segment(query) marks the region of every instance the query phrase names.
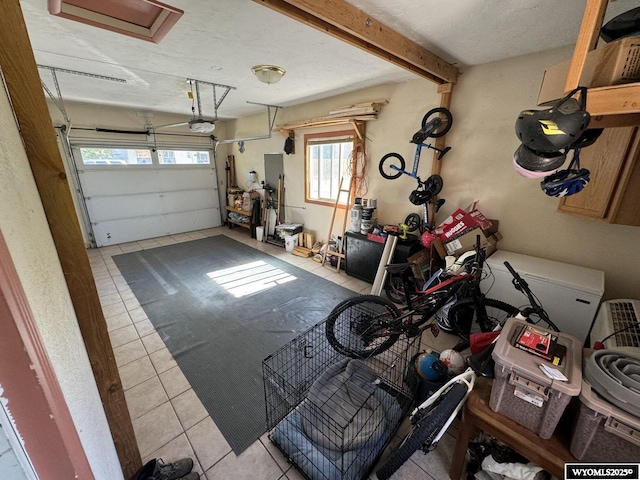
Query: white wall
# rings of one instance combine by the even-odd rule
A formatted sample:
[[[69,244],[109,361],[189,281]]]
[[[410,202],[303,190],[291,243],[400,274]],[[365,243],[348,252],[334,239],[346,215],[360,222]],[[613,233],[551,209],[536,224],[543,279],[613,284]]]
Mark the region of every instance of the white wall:
[[[455,121],[445,141],[453,148],[442,160],[443,190],[441,196],[447,201],[435,220],[440,221],[457,208],[464,208],[474,200],[479,200],[481,209],[488,217],[498,219],[504,239],[498,245],[502,249],[603,270],[606,277],[605,298],[639,298],[640,273],[634,251],[640,240],[640,228],[609,224],[557,212],[558,199],[546,196],[540,189],[538,181],[521,178],[512,167],[513,153],[519,144],[514,131],[515,119],[521,110],[535,107],[544,68],[571,58],[572,48],[567,47],[464,69],[453,89],[451,109]],[[415,148],[409,141],[427,110],[441,105],[435,84],[421,78],[404,83],[385,85],[279,110],[275,126],[325,115],[338,106],[384,98],[388,100],[377,120],[367,122],[367,156],[366,191],[358,192],[361,196],[378,199],[378,221],[397,225],[411,212],[422,214],[422,209],[411,204],[408,197],[416,182],[405,176],[395,180],[386,180],[378,173],[378,162],[384,154],[394,151],[402,154],[410,166]],[[296,154],[284,155],[286,203],[293,207],[286,210],[287,221],[300,222],[319,239],[326,240],[333,207],[304,203],[304,134],[330,130],[330,127],[296,130]],[[245,142],[245,153],[239,153],[237,142],[220,146],[217,151],[219,177],[224,180],[224,166],[227,154],[235,155],[238,184],[245,186],[247,172],[254,170],[264,179],[264,153],[283,153],[285,137],[276,130],[269,139]],[[104,107],[68,106],[73,124],[120,127],[142,127],[145,120],[133,112]],[[215,133],[219,140],[257,136],[267,134],[267,112],[250,117],[219,123]],[[424,150],[419,173],[424,179],[430,174],[432,153]],[[157,121],[175,121],[173,117],[158,117]]]
[[[0,228],[4,236],[33,314],[88,459],[96,478],[123,479],[121,469],[70,298],[44,212],[13,115],[5,89],[0,90],[0,150]]]
[[[522,109],[535,108],[543,72],[546,67],[570,58],[573,48],[562,48],[465,69],[453,90],[451,110],[454,118],[453,126],[446,139],[452,150],[443,158],[442,173],[445,185],[441,195],[447,201],[436,219],[440,221],[457,208],[465,208],[472,200],[480,200],[480,208],[488,217],[500,219],[500,230],[504,238],[498,246],[503,249],[605,271],[605,298],[640,298],[640,272],[635,255],[636,246],[640,244],[640,228],[610,224],[557,213],[558,199],[544,195],[537,181],[520,177],[512,167],[513,153],[519,144],[514,132],[515,119]],[[396,180],[384,180],[378,172],[378,160],[388,152],[395,151],[402,154],[408,163],[412,162],[414,149],[408,141],[420,125],[421,118],[429,109],[439,106],[440,98],[433,83],[419,79],[404,83],[372,88],[322,101],[284,109],[279,115],[277,125],[324,115],[340,105],[385,98],[389,101],[377,120],[368,122],[366,148],[369,159],[367,175],[368,191],[363,196],[378,199],[378,219],[384,223],[399,223],[411,212],[422,212],[407,200],[416,182],[404,176]],[[284,156],[287,204],[306,206],[305,210],[287,210],[287,218],[302,222],[321,239],[326,239],[332,208],[304,203],[304,134],[322,129],[296,130],[296,155]],[[262,154],[283,151],[284,137],[276,132],[272,139],[247,143],[243,155],[232,145],[239,177],[243,178],[250,169],[263,174]],[[263,121],[257,116],[228,123],[227,133],[234,136],[252,131]],[[431,154],[424,151],[419,173],[424,178],[430,174]]]

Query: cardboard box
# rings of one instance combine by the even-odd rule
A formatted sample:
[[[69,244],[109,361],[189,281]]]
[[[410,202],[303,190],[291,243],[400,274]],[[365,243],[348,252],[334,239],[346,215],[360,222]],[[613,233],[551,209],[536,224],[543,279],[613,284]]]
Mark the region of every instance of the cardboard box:
[[[588,53],[580,80],[579,86],[592,87],[608,86],[640,81],[640,36],[633,36],[609,43]],[[545,71],[541,88],[538,99],[538,105],[550,105],[564,97],[564,89],[570,66],[572,60],[550,67]]]
[[[458,256],[463,253],[474,249],[475,247],[477,236],[480,235],[480,241],[481,247],[485,249],[487,258],[497,250],[497,242],[503,238],[499,232],[491,233],[484,232],[480,227],[476,227],[476,228],[455,239],[444,244],[448,255]]]
[[[492,221],[484,216],[478,209],[478,205],[479,201],[477,200],[472,203],[472,204],[468,206],[466,210],[474,219],[479,227],[484,231],[490,230],[492,227]]]
[[[407,258],[407,262],[412,263],[412,271],[415,278],[423,282],[427,280],[431,272],[444,265],[443,261],[445,254],[444,246],[437,238],[430,249],[425,248],[412,255]]]
[[[445,243],[477,227],[478,225],[474,218],[467,212],[461,209],[457,209],[453,214],[448,217],[434,230],[434,233]]]

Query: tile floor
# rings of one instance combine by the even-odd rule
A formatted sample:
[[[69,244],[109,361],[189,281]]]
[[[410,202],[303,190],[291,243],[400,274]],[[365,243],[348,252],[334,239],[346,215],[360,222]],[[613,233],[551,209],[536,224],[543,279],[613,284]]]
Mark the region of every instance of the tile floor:
[[[161,458],[167,462],[183,457],[193,457],[195,468],[203,480],[296,480],[304,478],[269,441],[266,434],[240,455],[235,455],[190,386],[110,256],[216,235],[224,234],[359,293],[369,293],[372,285],[342,273],[327,265],[323,267],[311,259],[295,256],[276,246],[251,239],[246,229],[219,227],[211,229],[88,250],[89,257],[113,347],[133,425],[143,463],[153,458]],[[449,478],[447,473],[455,439],[453,426],[442,439],[437,449],[426,456],[418,451],[393,477],[398,480],[416,479],[437,480]],[[436,339],[426,331],[422,338],[424,346],[440,350],[454,345],[457,338],[443,333]],[[402,428],[389,447],[401,440]]]

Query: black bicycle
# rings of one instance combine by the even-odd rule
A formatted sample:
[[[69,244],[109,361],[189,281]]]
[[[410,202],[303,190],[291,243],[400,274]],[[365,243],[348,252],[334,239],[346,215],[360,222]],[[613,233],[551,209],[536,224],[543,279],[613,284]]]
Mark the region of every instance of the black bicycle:
[[[402,335],[413,336],[419,335],[427,328],[438,329],[433,319],[437,312],[446,316],[446,306],[464,301],[464,307],[458,311],[468,315],[472,311],[474,325],[469,324],[469,331],[462,332],[463,344],[456,348],[463,349],[470,333],[476,325],[483,332],[491,331],[510,317],[520,312],[517,308],[498,300],[486,298],[480,289],[485,253],[477,237],[474,256],[470,257],[461,265],[459,273],[439,272],[432,277],[427,288],[416,292],[410,263],[392,264],[386,266],[391,278],[401,279],[405,305],[399,307],[391,301],[379,296],[363,295],[350,298],[340,303],[330,312],[326,324],[326,337],[333,348],[344,355],[355,358],[367,358],[378,354],[390,348]],[[461,322],[455,329],[465,327]]]
[[[464,372],[449,380],[411,413],[411,430],[401,443],[394,448],[381,464],[376,473],[378,480],[388,480],[418,449],[422,449],[425,454],[435,449],[439,441],[462,408],[475,383],[477,376],[492,377],[494,369],[491,354],[496,343],[492,343],[489,347],[478,353],[467,357],[466,361],[469,368]],[[559,331],[533,293],[524,279],[513,269],[509,263],[504,263],[512,275],[514,287],[527,296],[531,306],[518,310],[514,318],[531,323],[538,324],[542,322],[545,329],[555,331]],[[502,329],[503,324],[496,325],[496,330]],[[461,309],[471,307],[463,303]]]

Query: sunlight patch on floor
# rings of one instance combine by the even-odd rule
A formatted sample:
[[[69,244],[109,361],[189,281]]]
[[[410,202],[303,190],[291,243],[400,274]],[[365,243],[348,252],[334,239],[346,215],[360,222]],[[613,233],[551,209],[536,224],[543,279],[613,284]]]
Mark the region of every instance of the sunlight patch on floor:
[[[257,261],[233,267],[210,272],[206,275],[224,288],[235,297],[238,298],[262,291],[286,283],[296,280],[296,277],[273,266],[263,261]]]

